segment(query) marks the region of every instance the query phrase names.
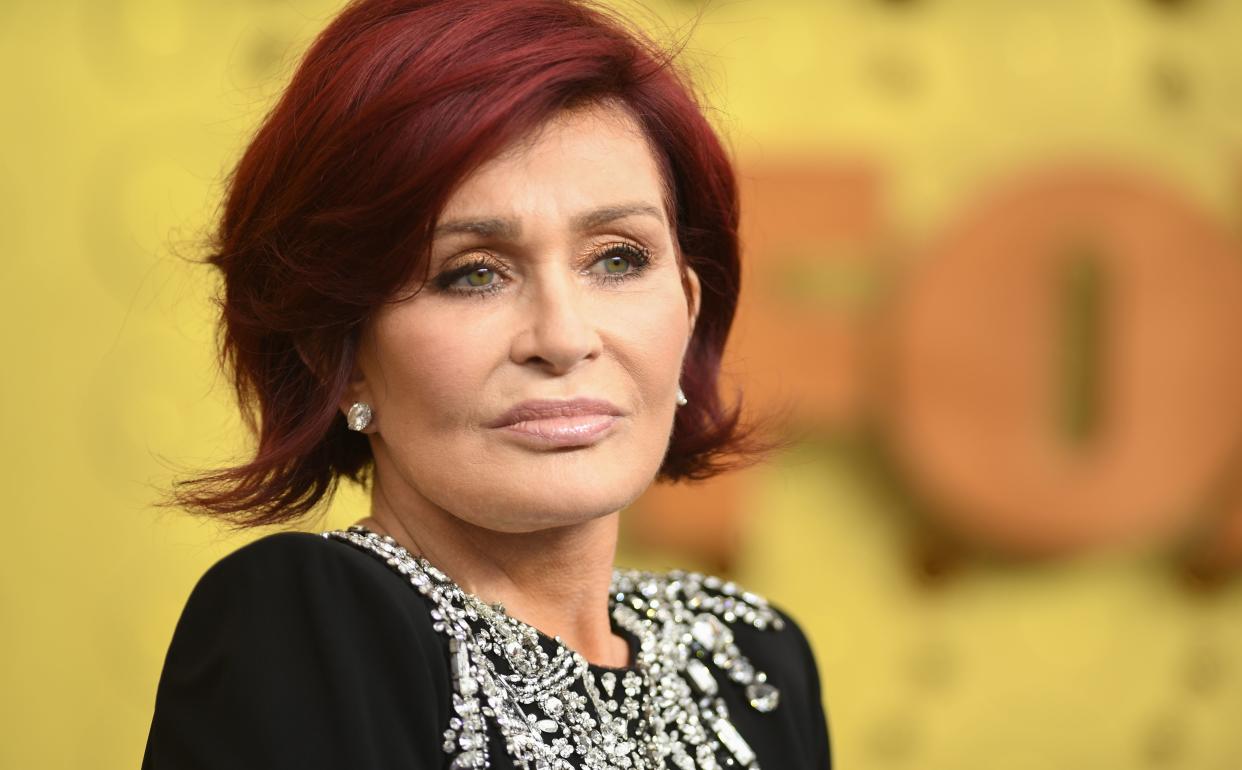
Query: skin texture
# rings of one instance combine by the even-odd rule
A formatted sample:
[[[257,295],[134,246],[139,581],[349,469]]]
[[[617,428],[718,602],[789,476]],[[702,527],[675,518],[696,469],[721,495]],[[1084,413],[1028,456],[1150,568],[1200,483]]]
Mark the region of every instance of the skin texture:
[[[682,361],[699,307],[699,278],[680,264],[659,167],[636,121],[621,107],[605,103],[564,112],[469,175],[452,195],[438,221],[427,284],[410,297],[379,310],[364,332],[353,383],[341,410],[359,399],[372,405],[375,417],[367,430],[376,461],[371,515],[360,523],[387,534],[440,567],[466,589],[563,642],[597,664],[619,666],[628,663],[628,646],[610,630],[607,602],[620,511],[651,484],[668,446]],[[609,430],[590,445],[540,446],[489,424],[520,401],[580,397],[606,399],[621,411]],[[584,222],[582,214],[611,207],[647,208],[604,221]],[[504,227],[477,224],[500,219]],[[454,271],[473,265],[472,275]]]

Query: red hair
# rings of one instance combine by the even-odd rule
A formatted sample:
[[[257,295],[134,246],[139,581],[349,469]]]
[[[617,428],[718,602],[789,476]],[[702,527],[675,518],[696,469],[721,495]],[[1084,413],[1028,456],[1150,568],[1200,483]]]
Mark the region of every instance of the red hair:
[[[738,406],[725,407],[716,389],[721,357],[736,308],[739,287],[738,196],[731,162],[687,85],[658,46],[603,10],[569,0],[356,0],[334,19],[309,48],[285,93],[265,119],[229,179],[225,204],[207,261],[222,273],[221,362],[230,374],[244,416],[258,440],[254,457],[245,463],[177,483],[175,503],[249,525],[283,522],[304,515],[333,492],[341,476],[365,484],[373,463],[367,438],[348,430],[338,408],[353,369],[360,331],[373,310],[426,270],[426,252],[437,217],[454,188],[475,168],[564,109],[607,99],[625,106],[640,124],[662,166],[681,259],[698,273],[702,287],[701,307],[681,377],[689,403],[677,410],[671,441],[657,480],[703,479],[734,465],[757,449],[739,422]]]

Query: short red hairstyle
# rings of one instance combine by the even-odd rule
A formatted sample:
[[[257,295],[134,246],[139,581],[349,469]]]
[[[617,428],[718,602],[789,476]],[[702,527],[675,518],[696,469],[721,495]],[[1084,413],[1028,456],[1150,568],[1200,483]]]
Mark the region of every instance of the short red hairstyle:
[[[279,102],[268,114],[228,180],[226,199],[207,261],[222,273],[221,360],[231,377],[244,415],[258,442],[249,462],[179,482],[173,498],[181,505],[250,526],[287,521],[304,515],[333,492],[341,477],[366,484],[373,462],[366,437],[348,430],[338,407],[355,364],[359,335],[373,310],[426,272],[426,255],[438,214],[454,189],[472,170],[564,109],[609,99],[627,108],[642,127],[663,169],[681,264],[697,271],[702,285],[701,309],[683,368],[682,387],[690,402],[677,410],[671,441],[657,480],[703,479],[738,463],[756,448],[739,422],[738,404],[726,408],[718,393],[717,378],[724,346],[734,317],[739,290],[738,197],[732,164],[685,80],[658,46],[605,10],[572,0],[356,0],[337,16],[312,44]]]

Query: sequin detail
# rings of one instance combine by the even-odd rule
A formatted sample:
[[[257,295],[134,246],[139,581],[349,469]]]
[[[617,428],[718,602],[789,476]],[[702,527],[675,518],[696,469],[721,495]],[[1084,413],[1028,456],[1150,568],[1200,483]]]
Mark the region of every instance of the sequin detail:
[[[779,693],[738,649],[728,624],[741,622],[759,629],[782,629],[783,621],[761,597],[715,577],[678,571],[661,574],[614,569],[609,607],[615,624],[639,640],[633,668],[600,670],[556,639],[551,647],[537,630],[466,592],[425,559],[414,556],[391,538],[355,526],[322,533],[373,554],[402,576],[432,604],[433,628],[448,638],[453,686],[452,715],[443,733],[443,750],[451,757],[450,770],[479,770],[490,767],[488,730],[497,730],[514,765],[525,770],[720,770],[724,768],[759,769],[754,752],[730,720],[727,706],[720,694],[723,687],[744,687],[751,707],[764,713],[778,707]]]

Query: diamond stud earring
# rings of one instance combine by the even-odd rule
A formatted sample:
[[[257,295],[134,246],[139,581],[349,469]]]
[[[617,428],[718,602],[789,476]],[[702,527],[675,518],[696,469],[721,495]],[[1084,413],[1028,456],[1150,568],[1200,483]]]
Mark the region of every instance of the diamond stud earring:
[[[687,404],[688,400],[685,395],[680,386],[677,391],[676,402],[678,406],[683,406]]]
[[[348,410],[347,419],[347,425],[350,430],[361,432],[370,424],[372,417],[372,409],[370,405],[364,402],[354,402]]]

